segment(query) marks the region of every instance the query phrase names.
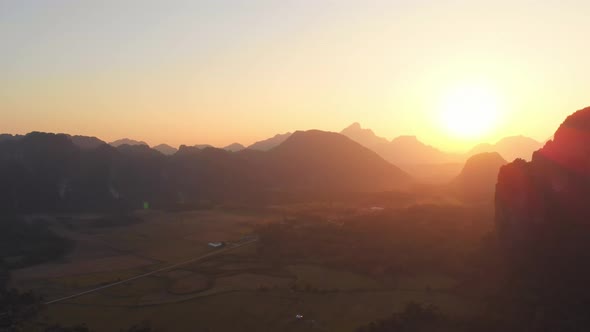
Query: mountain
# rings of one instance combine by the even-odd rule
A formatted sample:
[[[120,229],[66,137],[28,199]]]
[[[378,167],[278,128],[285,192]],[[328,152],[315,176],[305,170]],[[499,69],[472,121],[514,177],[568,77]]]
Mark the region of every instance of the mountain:
[[[387,143],[382,143],[372,148],[385,159],[392,163],[401,167],[404,165],[427,164],[438,164],[458,162],[463,162],[463,156],[443,152],[431,146],[425,144],[420,141],[414,136],[400,136]]]
[[[162,154],[144,145],[122,145],[116,148],[105,143],[95,148],[83,149],[73,143],[68,135],[33,132],[18,140],[0,142],[0,210],[25,213],[34,212],[67,212],[116,210],[125,207],[139,207],[142,201],[155,201],[164,202],[172,197],[162,176],[165,158]]]
[[[359,123],[354,123],[349,126],[341,131],[341,134],[366,147],[371,149],[376,146],[380,144],[385,144],[388,142],[386,138],[379,137],[370,129],[363,129]]]
[[[17,140],[22,138],[24,136],[22,135],[18,135],[4,134],[0,134],[0,142],[4,141],[13,140]]]
[[[124,138],[108,143],[112,146],[117,147],[123,145],[144,145],[149,146],[148,144],[142,141],[138,141],[126,138]]]
[[[530,160],[534,151],[538,150],[543,144],[531,138],[523,136],[510,136],[502,139],[494,144],[485,143],[477,145],[467,154],[470,156],[481,153],[488,152],[497,152],[508,160],[521,159]]]
[[[452,181],[451,185],[456,192],[464,199],[471,201],[482,201],[493,200],[498,175],[501,167],[508,162],[499,154],[495,152],[483,153],[475,155],[468,159],[459,175]]]
[[[162,144],[155,146],[152,148],[158,151],[165,155],[172,155],[178,151],[178,149],[166,144]]]
[[[405,185],[410,181],[410,176],[399,168],[389,163],[371,150],[341,134],[316,130],[298,131],[291,135],[285,142],[268,152],[269,164],[269,170],[274,177],[274,182],[292,188],[337,191],[335,190],[370,191],[388,190]]]
[[[228,151],[235,152],[240,151],[245,149],[245,148],[242,144],[238,143],[233,143],[229,145],[223,148],[223,149]]]
[[[362,128],[359,123],[354,123],[340,132],[342,134],[364,146],[373,150],[383,158],[393,164],[398,166],[420,182],[429,183],[446,183],[459,174],[464,161],[465,157],[461,155],[443,152],[433,147],[420,142],[415,136],[401,136],[389,141],[386,139],[378,136],[370,129]]]
[[[207,144],[197,144],[195,145],[192,146],[198,149],[215,148],[211,145]]]
[[[247,149],[255,150],[266,151],[270,150],[284,142],[287,139],[292,135],[289,131],[288,133],[282,134],[278,134],[272,137],[265,140],[259,141],[247,147]]]
[[[71,136],[72,135],[67,135],[74,144],[82,149],[91,149],[99,147],[100,145],[107,144],[107,143],[101,140],[96,137],[84,136],[77,135]]]
[[[555,133],[554,138],[533,154],[531,162],[518,159],[502,168],[498,177],[496,196],[496,221],[497,233],[514,276],[512,282],[527,286],[521,288],[533,291],[536,303],[531,303],[545,314],[540,316],[555,325],[551,330],[564,331],[570,328],[564,322],[588,322],[585,310],[577,303],[590,303],[590,289],[586,286],[590,276],[590,268],[587,263],[590,258],[590,106],[574,113],[565,120]]]
[[[114,147],[105,143],[93,148],[83,149],[76,145],[68,135],[33,132],[18,140],[8,139],[0,141],[0,210],[7,213],[79,212],[110,211],[141,208],[144,202],[155,208],[175,208],[181,206],[198,206],[202,201],[219,202],[241,202],[265,204],[298,195],[299,199],[311,199],[317,195],[352,192],[389,190],[405,185],[410,181],[409,176],[368,149],[340,134],[316,131],[298,132],[271,151],[246,150],[231,152],[223,149],[180,146],[178,153],[166,155],[144,144],[134,145],[124,144]]]

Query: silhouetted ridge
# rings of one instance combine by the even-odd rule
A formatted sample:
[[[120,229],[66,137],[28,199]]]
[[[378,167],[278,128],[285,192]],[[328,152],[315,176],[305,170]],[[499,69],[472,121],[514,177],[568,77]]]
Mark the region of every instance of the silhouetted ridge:
[[[158,151],[165,155],[172,155],[178,151],[178,149],[166,144],[162,144],[155,146],[152,148]]]
[[[302,188],[331,189],[335,190],[342,189],[358,191],[392,189],[407,183],[409,176],[398,168],[390,164],[372,151],[340,134],[315,130],[308,131],[297,131],[282,144],[269,152],[272,163],[279,171],[278,177],[285,183]]]
[[[510,161],[520,158],[520,159],[531,160],[533,152],[542,147],[543,144],[531,138],[523,136],[512,136],[510,137],[506,137],[494,144],[485,143],[477,145],[467,154],[472,155],[487,152],[497,152]]]
[[[459,193],[465,200],[474,201],[483,201],[487,200],[491,201],[494,197],[496,183],[500,168],[508,162],[497,153],[494,152],[490,153],[482,153],[474,156],[468,159],[459,176],[454,180],[452,184]]]
[[[257,142],[249,146],[248,145],[248,149],[264,151],[267,151],[279,145],[285,141],[285,140],[291,136],[291,132],[283,134],[278,134],[270,138],[260,141]]]
[[[67,135],[74,144],[82,149],[93,149],[98,147],[107,143],[95,137],[77,135],[71,136],[72,135]]]
[[[246,148],[241,144],[239,143],[233,143],[223,148],[225,150],[235,152],[240,151]]]
[[[496,222],[499,237],[511,264],[515,284],[522,296],[538,299],[532,305],[544,314],[541,326],[553,326],[549,330],[566,331],[566,322],[577,322],[578,326],[588,326],[583,303],[590,303],[590,291],[586,284],[590,277],[590,269],[587,264],[590,258],[590,108],[585,108],[568,117],[555,133],[554,140],[547,142],[544,147],[533,154],[532,162],[517,160],[503,167],[499,174],[496,195]]]
[[[142,208],[146,202],[152,207],[193,206],[203,201],[225,201],[258,202],[276,199],[277,192],[306,192],[306,198],[321,193],[372,191],[395,188],[408,182],[407,175],[369,150],[339,134],[312,131],[298,133],[278,147],[270,151],[246,150],[235,152],[209,147],[202,149],[194,147],[181,146],[178,152],[169,156],[142,144],[137,145],[121,144],[117,148],[103,143],[95,148],[81,148],[74,144],[70,136],[62,134],[30,133],[21,139],[7,139],[0,142],[0,210],[10,212],[50,212],[97,211]]]
[[[208,144],[197,144],[195,145],[192,146],[199,149],[214,148],[212,145]]]
[[[356,122],[341,131],[341,134],[368,148],[373,148],[377,145],[387,143],[387,140],[374,134],[374,132],[370,129],[366,129],[362,128],[358,122]]]
[[[21,138],[25,136],[21,135],[17,135],[5,134],[0,134],[0,142],[4,141],[13,140],[21,139]]]
[[[443,152],[431,146],[425,144],[418,140],[417,136],[400,136],[387,143],[380,144],[374,147],[374,150],[385,159],[396,165],[409,165],[422,164],[439,164],[453,162],[463,162],[463,156]]]
[[[142,145],[149,146],[148,144],[142,141],[138,141],[126,138],[124,138],[112,142],[110,143],[109,144],[115,147],[117,147],[121,145]]]

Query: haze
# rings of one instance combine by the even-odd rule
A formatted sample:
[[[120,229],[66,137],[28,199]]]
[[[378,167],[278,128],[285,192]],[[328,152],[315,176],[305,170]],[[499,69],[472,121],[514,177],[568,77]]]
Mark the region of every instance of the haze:
[[[446,150],[464,150],[481,141],[492,142],[509,135],[522,134],[544,142],[572,109],[582,109],[590,78],[590,47],[588,43],[590,4],[585,1],[415,1],[279,1],[117,1],[84,2],[66,1],[0,1],[0,112],[2,132],[23,134],[34,130],[93,135],[108,141],[129,136],[152,144],[167,143],[172,145],[206,143],[222,146],[237,141],[246,145],[281,132],[314,128],[336,132],[356,120],[387,139],[406,134],[417,135],[422,141]],[[458,88],[483,87],[498,105],[493,128],[475,137],[455,136],[441,117],[445,98]]]

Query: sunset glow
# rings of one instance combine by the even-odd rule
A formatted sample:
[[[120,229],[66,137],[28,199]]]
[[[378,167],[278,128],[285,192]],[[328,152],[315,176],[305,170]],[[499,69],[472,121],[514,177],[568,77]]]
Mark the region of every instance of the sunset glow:
[[[481,141],[493,142],[510,135],[525,135],[543,142],[570,111],[587,105],[590,68],[587,38],[589,2],[439,1],[376,1],[369,4],[351,1],[114,1],[110,0],[76,3],[58,0],[49,2],[10,1],[0,4],[0,115],[3,132],[22,135],[32,131],[60,132],[96,136],[109,142],[126,136],[152,144],[209,144],[220,147],[236,142],[247,145],[280,133],[311,129],[339,131],[356,121],[390,140],[401,135],[416,135],[423,142],[448,151],[465,151]],[[479,86],[479,78],[492,82],[497,89]],[[501,109],[495,110],[497,98],[502,98]],[[471,95],[470,89],[484,89]],[[503,113],[500,122],[496,111]]]
[[[499,112],[498,98],[490,91],[478,86],[465,86],[452,91],[444,98],[441,113],[441,121],[449,134],[461,138],[472,139],[481,137],[486,134],[495,129],[498,120]]]

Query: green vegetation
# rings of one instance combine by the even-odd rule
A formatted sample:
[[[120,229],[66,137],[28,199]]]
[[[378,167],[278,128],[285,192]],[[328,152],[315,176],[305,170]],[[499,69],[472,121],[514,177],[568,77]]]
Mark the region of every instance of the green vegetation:
[[[37,264],[56,259],[64,255],[71,247],[70,241],[58,236],[45,224],[43,220],[35,220],[29,221],[13,216],[0,216],[0,260],[7,268],[18,268]]]
[[[474,319],[460,319],[454,318],[441,314],[436,306],[419,304],[411,302],[407,304],[402,312],[392,314],[388,319],[381,319],[364,326],[357,329],[356,332],[464,332],[468,332],[477,331],[481,332],[502,331],[497,322],[484,320],[480,318]]]

